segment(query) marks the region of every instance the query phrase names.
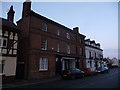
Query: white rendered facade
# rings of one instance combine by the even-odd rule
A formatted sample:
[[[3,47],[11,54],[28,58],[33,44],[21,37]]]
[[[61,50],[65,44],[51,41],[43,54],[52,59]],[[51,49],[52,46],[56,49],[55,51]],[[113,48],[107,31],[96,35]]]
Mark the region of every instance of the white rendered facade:
[[[92,68],[94,70],[102,66],[103,66],[103,60],[102,59],[103,55],[103,51],[104,50],[100,49],[100,44],[99,43],[97,44],[96,45],[95,41],[90,41],[90,39],[86,39],[88,40],[85,40],[85,46],[86,60],[86,68]]]

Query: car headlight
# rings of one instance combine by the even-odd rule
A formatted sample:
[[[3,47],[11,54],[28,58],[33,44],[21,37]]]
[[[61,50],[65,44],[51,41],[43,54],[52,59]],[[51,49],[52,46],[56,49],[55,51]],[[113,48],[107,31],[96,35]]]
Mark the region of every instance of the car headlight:
[[[97,71],[100,72],[102,71]]]

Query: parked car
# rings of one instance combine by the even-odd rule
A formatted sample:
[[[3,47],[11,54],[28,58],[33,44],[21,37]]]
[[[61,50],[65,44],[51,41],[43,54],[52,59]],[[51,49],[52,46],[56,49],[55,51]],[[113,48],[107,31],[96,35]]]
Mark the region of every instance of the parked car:
[[[92,70],[92,68],[84,68],[83,70],[86,76],[87,75],[93,75],[97,74],[97,70]]]
[[[107,67],[99,67],[97,70],[98,73],[108,73],[109,72],[109,68]]]
[[[74,79],[80,77],[84,77],[84,72],[77,68],[71,68],[69,69],[63,70],[61,76],[63,79]]]

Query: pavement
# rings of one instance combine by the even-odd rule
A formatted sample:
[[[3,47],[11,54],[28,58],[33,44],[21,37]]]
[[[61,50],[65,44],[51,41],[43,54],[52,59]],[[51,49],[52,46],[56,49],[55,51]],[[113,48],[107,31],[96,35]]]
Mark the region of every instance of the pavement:
[[[60,76],[55,76],[57,77],[44,78],[44,79],[30,80],[17,80],[13,82],[7,83],[2,84],[2,88],[4,89],[5,88],[14,88],[22,86],[33,85],[37,84],[50,82],[58,80],[62,79],[61,78]]]

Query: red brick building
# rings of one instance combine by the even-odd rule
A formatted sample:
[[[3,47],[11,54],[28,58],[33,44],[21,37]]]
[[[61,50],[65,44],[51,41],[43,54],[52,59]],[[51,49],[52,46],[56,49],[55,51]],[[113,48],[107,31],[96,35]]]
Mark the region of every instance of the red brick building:
[[[85,64],[85,44],[84,42],[85,36],[79,33],[79,28],[77,27],[73,28],[73,30],[70,29],[64,26],[45,17],[38,14],[31,10],[31,2],[24,2],[23,5],[23,10],[22,17],[17,23],[18,27],[21,29],[20,36],[20,42],[19,49],[18,53],[19,53],[18,59],[17,72],[17,77],[19,78],[34,79],[46,77],[50,77],[61,74],[61,70],[63,70],[68,68],[72,68],[76,67],[79,68],[86,67]]]

